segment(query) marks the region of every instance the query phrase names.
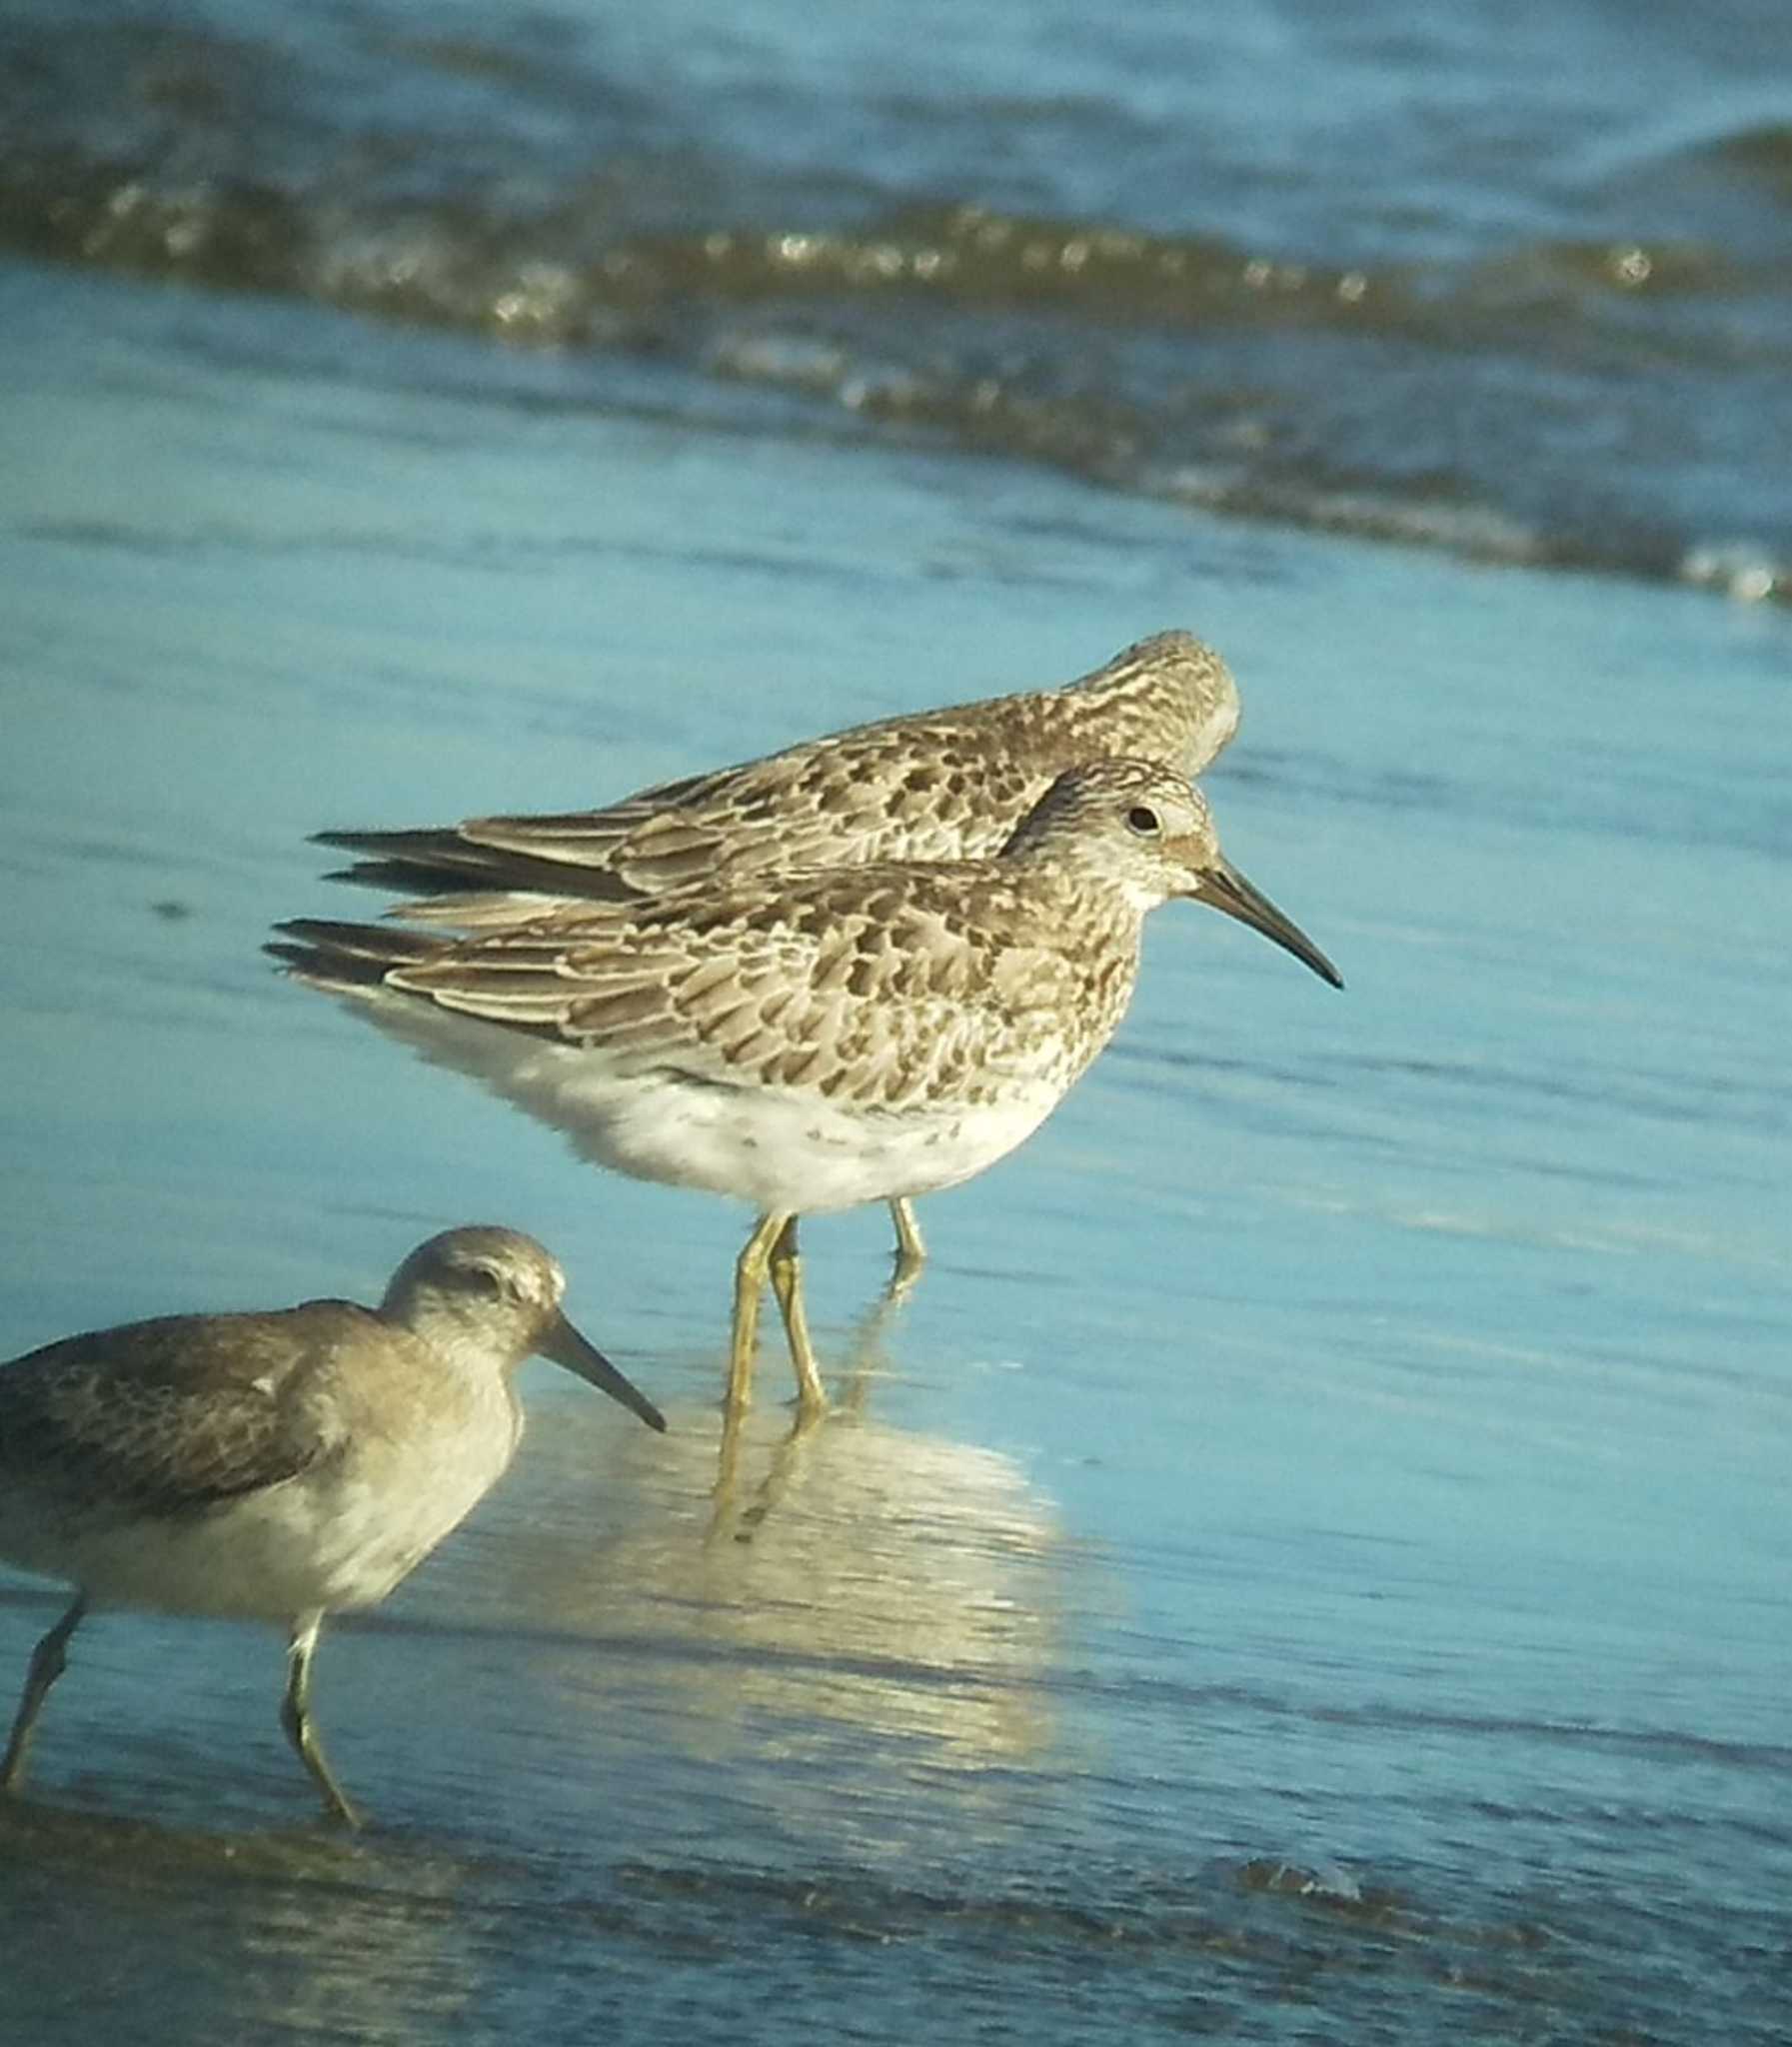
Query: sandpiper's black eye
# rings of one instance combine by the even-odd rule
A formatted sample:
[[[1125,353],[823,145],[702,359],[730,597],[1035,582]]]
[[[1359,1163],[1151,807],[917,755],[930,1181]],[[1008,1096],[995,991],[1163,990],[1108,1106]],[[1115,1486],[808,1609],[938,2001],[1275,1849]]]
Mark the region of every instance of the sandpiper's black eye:
[[[1154,836],[1162,830],[1160,820],[1156,811],[1146,805],[1136,805],[1127,812],[1126,821],[1129,829],[1139,836]]]
[[[490,1267],[474,1265],[465,1268],[466,1283],[471,1291],[483,1298],[496,1300],[504,1296],[505,1288],[500,1275]]]

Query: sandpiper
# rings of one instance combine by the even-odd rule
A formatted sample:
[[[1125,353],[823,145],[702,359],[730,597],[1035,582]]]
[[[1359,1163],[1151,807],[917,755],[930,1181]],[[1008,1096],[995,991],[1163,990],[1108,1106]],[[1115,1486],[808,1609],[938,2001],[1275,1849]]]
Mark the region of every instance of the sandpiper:
[[[712,888],[778,871],[898,861],[977,859],[995,854],[1059,773],[1099,757],[1141,756],[1175,765],[1193,780],[1232,738],[1240,718],[1236,685],[1220,656],[1183,631],[1142,639],[1096,671],[1067,685],[893,718],[815,739],[748,763],[639,792],[603,809],[569,814],[475,818],[445,829],[321,832],[320,843],[369,855],[340,878],[430,894],[399,913],[415,922],[469,932],[515,929],[570,899],[635,901],[696,883]],[[925,1260],[924,1244],[906,1198],[891,1203],[897,1236],[897,1280],[910,1279]]]
[[[75,1585],[73,1601],[36,1647],[0,1771],[0,1791],[18,1785],[44,1698],[64,1668],[67,1643],[91,1605],[284,1621],[290,1626],[282,1725],[336,1819],[359,1823],[323,1752],[308,1709],[312,1659],[325,1614],[378,1603],[464,1518],[508,1466],[524,1426],[512,1374],[531,1353],[551,1357],[663,1430],[664,1417],[561,1313],[565,1274],[540,1243],[507,1228],[468,1225],[431,1238],[404,1259],[377,1310],[329,1298],[274,1312],[168,1316],[65,1338],[0,1367],[0,1559]]]
[[[1110,1038],[1133,994],[1144,915],[1173,896],[1194,898],[1254,927],[1337,987],[1331,963],[1222,856],[1205,801],[1172,767],[1140,760],[1103,760],[1061,774],[994,857],[956,862],[875,864],[689,888],[634,907],[585,906],[459,942],[386,928],[301,919],[270,950],[302,980],[358,1003],[381,1025],[566,1131],[583,1154],[633,1175],[730,1194],[753,1203],[760,1217],[737,1263],[729,1404],[745,1400],[762,1286],[769,1271],[784,1316],[804,1408],[824,1400],[804,1315],[797,1255],[797,1216],[951,1186],[984,1169],[1031,1133]]]

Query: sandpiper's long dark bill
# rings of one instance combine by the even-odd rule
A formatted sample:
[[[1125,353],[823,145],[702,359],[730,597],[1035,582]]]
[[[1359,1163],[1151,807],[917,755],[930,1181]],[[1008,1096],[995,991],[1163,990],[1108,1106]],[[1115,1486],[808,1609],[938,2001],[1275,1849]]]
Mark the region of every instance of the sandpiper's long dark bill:
[[[1343,980],[1331,962],[1294,923],[1221,856],[1199,878],[1189,893],[1194,899],[1242,923],[1271,940],[1336,989],[1343,989]]]
[[[458,942],[385,928],[300,919],[269,949],[304,981],[344,999],[436,1063],[455,1065],[567,1134],[584,1155],[638,1177],[712,1190],[751,1202],[760,1218],[738,1261],[729,1378],[731,1406],[745,1398],[762,1287],[769,1276],[783,1312],[804,1406],[825,1401],[804,1315],[795,1235],[799,1215],[930,1192],[968,1180],[1029,1136],[1109,1040],[1132,998],[1144,916],[1173,897],[1189,897],[1241,917],[1335,983],[1330,963],[1224,861],[1205,800],[1175,768],[1142,760],[1098,760],[1060,775],[992,857],[961,861],[883,863],[695,887],[632,906],[585,905]]]
[[[552,1358],[663,1430],[663,1415],[563,1314],[564,1273],[539,1242],[512,1230],[479,1224],[433,1236],[403,1260],[377,1310],[330,1298],[275,1312],[171,1316],[69,1337],[0,1367],[0,1559],[76,1586],[72,1602],[36,1648],[0,1770],[0,1791],[17,1787],[45,1697],[64,1667],[67,1643],[91,1605],[282,1621],[290,1630],[282,1725],[335,1818],[358,1818],[325,1758],[308,1709],[313,1651],[326,1614],[380,1601],[465,1517],[508,1466],[524,1427],[513,1374],[532,1352]]]

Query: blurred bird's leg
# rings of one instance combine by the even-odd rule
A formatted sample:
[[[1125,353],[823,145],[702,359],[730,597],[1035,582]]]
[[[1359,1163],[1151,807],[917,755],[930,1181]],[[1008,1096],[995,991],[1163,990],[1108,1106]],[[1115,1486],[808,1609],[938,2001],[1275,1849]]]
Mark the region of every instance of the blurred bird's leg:
[[[282,1724],[292,1746],[319,1787],[332,1817],[350,1826],[361,1826],[362,1818],[337,1781],[322,1750],[310,1714],[311,1664],[324,1615],[317,1610],[296,1620],[288,1643],[288,1680],[282,1706]]]
[[[726,1406],[731,1411],[745,1408],[750,1399],[761,1300],[773,1247],[791,1218],[786,1212],[772,1211],[760,1216],[737,1261]]]
[[[36,1645],[28,1669],[26,1682],[4,1756],[0,1761],[0,1791],[11,1792],[21,1781],[36,1722],[48,1692],[65,1669],[67,1643],[86,1613],[86,1594],[78,1591],[68,1608]]]
[[[911,1200],[905,1196],[892,1198],[889,1204],[896,1235],[896,1244],[892,1283],[892,1292],[902,1292],[914,1282],[927,1260],[926,1247],[915,1216]]]
[[[799,1409],[803,1415],[818,1415],[828,1404],[813,1349],[801,1287],[801,1264],[798,1245],[798,1217],[788,1216],[770,1252],[770,1278],[782,1312],[798,1384]]]

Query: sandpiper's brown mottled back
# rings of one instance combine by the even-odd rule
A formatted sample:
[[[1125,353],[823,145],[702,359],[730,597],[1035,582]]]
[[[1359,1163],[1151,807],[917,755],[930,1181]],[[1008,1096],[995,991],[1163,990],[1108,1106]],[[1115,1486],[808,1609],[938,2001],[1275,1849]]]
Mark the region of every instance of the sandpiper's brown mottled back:
[[[1144,915],[1173,896],[1204,902],[1260,931],[1337,986],[1326,958],[1223,858],[1205,801],[1174,768],[1142,760],[1100,760],[1060,775],[995,856],[953,862],[877,864],[691,887],[635,906],[586,905],[459,941],[371,926],[297,920],[271,950],[303,980],[358,1004],[382,1026],[567,1132],[583,1154],[638,1177],[709,1189],[751,1201],[761,1217],[738,1262],[729,1385],[731,1405],[745,1397],[761,1290],[769,1270],[785,1319],[805,1407],[824,1401],[804,1317],[796,1245],[799,1214],[935,1191],[977,1174],[1033,1131],[1110,1038],[1133,994]]]
[[[290,1628],[282,1724],[336,1819],[358,1820],[323,1754],[308,1708],[312,1657],[325,1614],[382,1600],[471,1510],[508,1466],[524,1426],[512,1374],[531,1353],[555,1359],[663,1430],[661,1413],[573,1327],[561,1310],[565,1275],[540,1243],[508,1228],[468,1225],[431,1238],[404,1259],[376,1310],[329,1298],[274,1312],[171,1316],[69,1337],[0,1367],[0,1559],[76,1586],[74,1600],[37,1646],[0,1770],[0,1790],[17,1787],[44,1698],[64,1667],[67,1643],[91,1605],[141,1607],[177,1613],[279,1620]]]
[[[1067,685],[900,716],[814,739],[754,761],[639,792],[602,809],[567,814],[476,818],[446,829],[322,832],[320,842],[371,856],[343,874],[346,879],[431,894],[403,912],[411,921],[468,932],[506,929],[531,921],[566,899],[635,900],[696,884],[718,887],[775,872],[896,861],[950,860],[993,856],[1059,773],[1097,758],[1131,756],[1163,761],[1195,779],[1232,737],[1240,719],[1236,685],[1221,657],[1185,632],[1171,630],[1136,643],[1101,668]],[[901,1278],[919,1269],[925,1250],[907,1201],[893,1201]]]

